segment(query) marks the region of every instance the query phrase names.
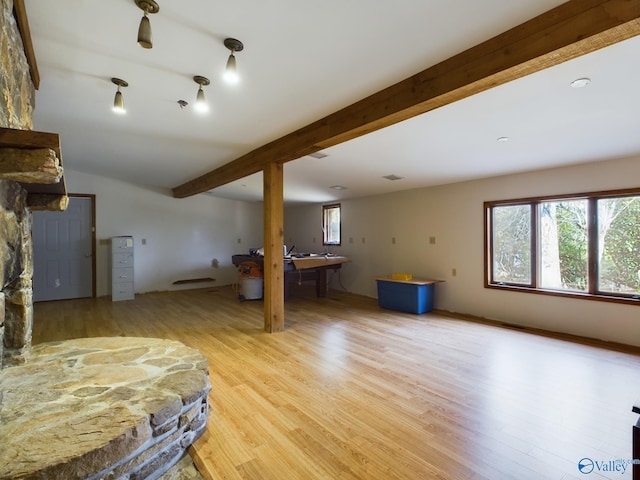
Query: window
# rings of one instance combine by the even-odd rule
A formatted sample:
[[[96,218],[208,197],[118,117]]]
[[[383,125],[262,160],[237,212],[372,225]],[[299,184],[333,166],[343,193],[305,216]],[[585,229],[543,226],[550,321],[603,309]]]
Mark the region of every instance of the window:
[[[640,300],[640,189],[491,202],[484,202],[486,232],[485,265],[486,287],[542,293],[612,301],[633,302]]]
[[[323,205],[323,245],[341,245],[341,209],[340,204]]]
[[[493,277],[496,282],[501,282],[527,285],[531,283],[531,205],[507,205],[502,207],[495,207],[493,214],[493,237],[494,241],[493,272]]]

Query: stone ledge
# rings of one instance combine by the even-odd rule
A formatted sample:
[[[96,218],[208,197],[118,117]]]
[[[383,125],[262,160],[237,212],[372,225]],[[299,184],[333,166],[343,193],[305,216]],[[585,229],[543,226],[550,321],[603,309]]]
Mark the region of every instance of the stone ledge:
[[[49,148],[34,149],[0,148],[0,178],[17,182],[51,184],[59,183],[63,174],[63,170],[54,150]]]
[[[130,479],[157,478],[182,457],[189,445],[199,437],[206,425],[208,410],[207,394],[210,389],[205,356],[176,341],[146,338],[113,337],[81,339],[37,345],[32,350],[25,364],[0,371],[0,382],[4,391],[3,407],[0,414],[0,480],[35,478],[94,479]]]

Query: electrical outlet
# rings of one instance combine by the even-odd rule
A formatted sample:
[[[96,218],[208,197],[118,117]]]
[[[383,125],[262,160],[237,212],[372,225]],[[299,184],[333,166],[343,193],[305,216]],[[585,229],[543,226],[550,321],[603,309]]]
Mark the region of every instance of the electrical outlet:
[[[451,272],[453,277],[457,276],[457,270],[456,268],[452,268],[452,272]]]
[[[142,238],[141,240],[141,244],[144,245],[148,244],[147,243],[147,239],[146,238]]]
[[[394,237],[392,237],[392,244],[396,244],[396,238]]]
[[[353,244],[354,240],[353,241],[353,237],[349,237],[349,243],[352,244]]]
[[[362,244],[365,244],[365,237],[362,237]]]
[[[315,245],[316,241],[316,237],[313,237],[313,242]]]
[[[237,243],[240,244],[241,244],[241,238],[237,238]]]
[[[436,243],[436,238],[435,236],[431,236],[430,238],[429,236],[429,242],[431,245],[435,245]]]

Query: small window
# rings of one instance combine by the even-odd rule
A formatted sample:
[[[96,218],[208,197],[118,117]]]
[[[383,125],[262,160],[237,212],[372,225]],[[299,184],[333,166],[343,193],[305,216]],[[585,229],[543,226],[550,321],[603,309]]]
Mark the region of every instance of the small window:
[[[323,205],[323,245],[341,245],[341,209],[340,204]]]

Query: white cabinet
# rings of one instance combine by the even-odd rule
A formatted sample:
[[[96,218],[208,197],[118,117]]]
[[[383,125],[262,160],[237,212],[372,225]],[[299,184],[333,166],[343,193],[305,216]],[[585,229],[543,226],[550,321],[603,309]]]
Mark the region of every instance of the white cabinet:
[[[112,287],[112,301],[130,300],[134,299],[134,262],[133,237],[129,236],[120,236],[111,238]]]

